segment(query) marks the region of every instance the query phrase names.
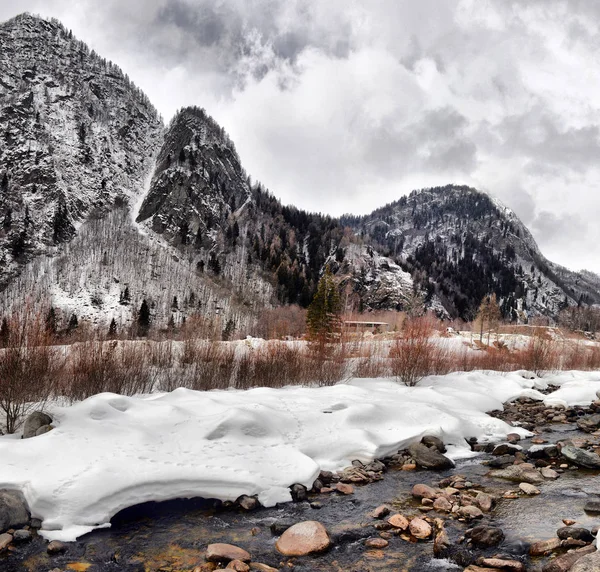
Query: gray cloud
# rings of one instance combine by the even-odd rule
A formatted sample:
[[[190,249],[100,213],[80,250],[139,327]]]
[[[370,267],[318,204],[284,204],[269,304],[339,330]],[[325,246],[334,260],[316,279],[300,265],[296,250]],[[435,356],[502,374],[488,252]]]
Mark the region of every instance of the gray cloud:
[[[454,182],[475,185],[499,197],[528,223],[545,254],[566,265],[600,270],[600,230],[593,219],[600,210],[600,169],[595,166],[600,149],[600,113],[596,101],[600,77],[589,72],[597,68],[600,43],[600,4],[583,0],[370,0],[183,0],[81,0],[21,0],[18,7],[0,2],[0,19],[25,9],[61,19],[97,51],[119,64],[148,94],[167,119],[182,105],[201,104],[230,132],[248,171],[286,202],[329,213],[365,212],[419,187]]]

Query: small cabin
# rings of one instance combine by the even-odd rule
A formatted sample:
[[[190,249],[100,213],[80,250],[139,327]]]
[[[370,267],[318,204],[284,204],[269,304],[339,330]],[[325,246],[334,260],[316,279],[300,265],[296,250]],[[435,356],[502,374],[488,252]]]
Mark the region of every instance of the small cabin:
[[[344,321],[344,326],[347,332],[352,332],[359,333],[370,332],[376,334],[389,331],[389,323],[385,322],[367,321]]]

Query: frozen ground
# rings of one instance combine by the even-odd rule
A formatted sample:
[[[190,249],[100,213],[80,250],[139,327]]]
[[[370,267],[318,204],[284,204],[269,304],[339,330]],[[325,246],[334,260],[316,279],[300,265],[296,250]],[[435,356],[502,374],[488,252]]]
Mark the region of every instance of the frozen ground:
[[[497,440],[516,430],[484,412],[502,408],[502,403],[520,396],[571,403],[591,402],[600,386],[600,374],[577,372],[565,373],[543,380],[524,372],[509,373],[471,372],[425,378],[418,387],[409,388],[387,379],[364,379],[325,388],[307,387],[199,392],[179,388],[171,393],[136,397],[100,394],[69,407],[56,407],[53,411],[55,430],[28,440],[0,437],[0,488],[22,489],[35,516],[43,519],[43,535],[50,539],[72,540],[95,528],[108,526],[111,516],[123,508],[147,501],[198,496],[232,501],[242,494],[257,495],[265,506],[290,500],[289,486],[298,482],[310,487],[320,471],[341,469],[356,459],[367,461],[399,450],[428,433],[440,436],[449,447],[449,456],[456,458],[472,455],[464,439],[475,436],[480,440]],[[537,390],[546,388],[546,380],[561,386],[552,396],[545,396]]]

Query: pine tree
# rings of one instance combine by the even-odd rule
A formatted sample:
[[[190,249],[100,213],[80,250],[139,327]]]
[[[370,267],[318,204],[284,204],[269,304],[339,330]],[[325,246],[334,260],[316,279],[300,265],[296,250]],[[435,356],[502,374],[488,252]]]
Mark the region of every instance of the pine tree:
[[[113,317],[110,323],[108,333],[109,337],[113,337],[117,335],[117,326],[114,317]]]
[[[124,291],[121,292],[119,303],[122,305],[128,305],[131,299],[130,294],[130,292],[128,286],[126,286]]]
[[[67,328],[67,334],[72,334],[74,330],[78,329],[78,319],[75,313],[73,313],[70,318],[69,321]]]
[[[150,309],[148,303],[144,298],[140,307],[138,314],[137,322],[138,326],[138,331],[141,336],[147,336],[150,326]]]
[[[318,284],[316,293],[307,311],[307,326],[310,339],[316,341],[325,342],[332,341],[341,330],[341,323],[340,319],[341,309],[341,302],[339,292],[329,267],[326,267],[325,271]]]
[[[173,299],[171,307],[172,310],[176,311],[179,309],[178,305],[178,301],[177,296],[174,296]]]
[[[47,335],[52,337],[56,336],[57,332],[57,320],[55,308],[51,306],[46,317],[45,324],[45,328]]]

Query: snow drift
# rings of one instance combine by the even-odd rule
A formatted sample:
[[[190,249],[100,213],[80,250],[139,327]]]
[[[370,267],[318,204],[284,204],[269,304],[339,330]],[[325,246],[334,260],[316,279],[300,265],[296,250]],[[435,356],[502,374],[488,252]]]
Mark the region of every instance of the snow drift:
[[[289,486],[299,482],[310,488],[321,469],[338,471],[356,459],[367,461],[398,451],[427,433],[442,437],[454,459],[472,454],[464,439],[500,440],[509,432],[526,433],[484,413],[502,407],[502,402],[522,396],[544,398],[534,387],[539,380],[526,379],[517,373],[503,375],[474,372],[427,378],[419,387],[409,388],[388,380],[356,380],[332,387],[237,390],[205,392],[179,389],[167,394],[133,397],[102,393],[72,406],[53,410],[55,430],[30,440],[0,439],[0,488],[21,489],[35,517],[43,519],[42,533],[46,538],[70,541],[95,528],[109,526],[110,518],[123,508],[144,502],[193,497],[233,500],[243,494],[256,495],[266,507],[291,500]]]

